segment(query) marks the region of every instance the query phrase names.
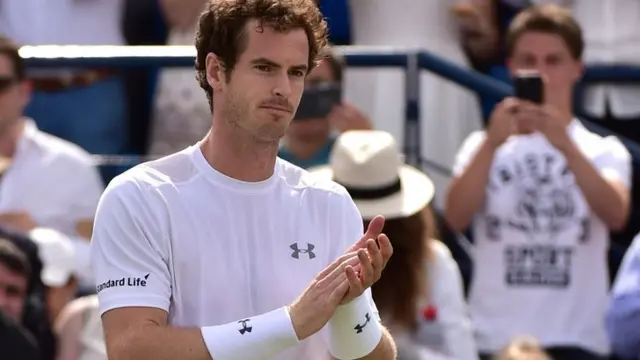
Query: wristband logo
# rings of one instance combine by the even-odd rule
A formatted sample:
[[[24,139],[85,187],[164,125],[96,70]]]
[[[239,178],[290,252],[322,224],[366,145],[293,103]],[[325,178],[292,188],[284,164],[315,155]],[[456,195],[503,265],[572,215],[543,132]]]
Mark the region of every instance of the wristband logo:
[[[365,316],[366,321],[362,324],[357,324],[354,328],[354,329],[356,332],[357,333],[362,333],[364,328],[370,323],[371,318],[369,313],[366,313]]]
[[[120,279],[111,279],[104,282],[96,286],[96,293],[98,293],[105,289],[119,287],[146,287],[148,278],[150,275],[149,273],[142,277],[124,277]]]
[[[247,325],[250,320],[251,319],[244,319],[237,322],[242,325],[242,328],[237,331],[239,331],[241,335],[243,335],[248,332],[251,333],[252,329],[252,326],[249,326]]]

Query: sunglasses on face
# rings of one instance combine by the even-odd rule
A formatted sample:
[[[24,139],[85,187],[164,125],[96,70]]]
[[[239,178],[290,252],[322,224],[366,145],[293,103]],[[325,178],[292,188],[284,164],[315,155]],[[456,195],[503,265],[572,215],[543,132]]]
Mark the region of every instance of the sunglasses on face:
[[[17,82],[16,78],[12,76],[1,76],[0,74],[0,93],[2,93],[6,91]]]

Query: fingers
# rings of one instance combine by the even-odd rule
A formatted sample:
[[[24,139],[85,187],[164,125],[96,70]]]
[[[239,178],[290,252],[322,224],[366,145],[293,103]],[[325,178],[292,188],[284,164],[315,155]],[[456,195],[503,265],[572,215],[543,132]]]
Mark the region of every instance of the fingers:
[[[352,266],[346,266],[345,271],[346,277],[348,281],[348,293],[354,294],[353,298],[362,294],[366,288],[362,283]]]
[[[384,270],[384,268],[391,257],[393,253],[393,248],[390,240],[386,234],[382,234],[378,237],[378,241],[380,252],[379,250],[382,260],[382,267]]]
[[[369,223],[367,230],[364,235],[363,237],[365,240],[370,239],[376,239],[380,234],[382,231],[385,223],[385,219],[383,216],[379,215],[373,218]]]
[[[350,258],[356,257],[357,255],[356,251],[349,251],[344,254],[338,258],[318,274],[316,278],[317,279],[319,280],[326,277],[328,275],[338,267],[345,261]]]
[[[366,244],[369,239],[377,239],[380,234],[381,233],[385,223],[385,219],[382,215],[378,215],[371,220],[364,235],[351,247],[347,251],[347,253],[355,251],[362,248],[366,248]]]
[[[376,272],[373,264],[371,260],[372,254],[370,253],[368,254],[364,249],[358,250],[358,257],[361,266],[360,271],[359,282],[363,288],[367,288],[371,286],[375,280]],[[357,275],[355,269],[351,266],[349,266],[345,269],[349,269]],[[374,243],[373,246],[377,248],[377,246],[372,240],[367,244]]]

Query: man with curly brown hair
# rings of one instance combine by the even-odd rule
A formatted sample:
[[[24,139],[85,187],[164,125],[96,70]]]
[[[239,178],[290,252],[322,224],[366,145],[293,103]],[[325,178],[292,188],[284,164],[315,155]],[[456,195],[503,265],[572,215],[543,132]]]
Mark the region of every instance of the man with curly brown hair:
[[[326,46],[326,23],[313,0],[213,0],[199,20],[196,38],[196,75],[212,107],[212,128],[201,142],[176,154],[136,167],[113,180],[101,200],[95,222],[92,251],[107,348],[111,359],[284,359],[325,359],[329,356],[340,359],[394,359],[395,345],[380,321],[368,288],[378,279],[393,250],[388,238],[382,232],[384,217],[374,219],[364,235],[361,216],[345,188],[332,181],[312,179],[307,172],[277,157],[279,140],[284,136],[302,95],[306,75],[315,66],[319,52]]]

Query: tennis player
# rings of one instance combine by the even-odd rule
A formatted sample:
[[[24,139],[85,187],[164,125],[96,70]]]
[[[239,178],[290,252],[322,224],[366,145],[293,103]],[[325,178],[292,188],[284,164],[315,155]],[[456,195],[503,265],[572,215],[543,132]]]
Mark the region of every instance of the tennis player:
[[[135,167],[112,181],[100,201],[93,230],[92,255],[109,359],[195,360],[266,359],[395,359],[395,344],[381,324],[369,288],[379,277],[393,250],[387,237],[380,233],[385,219],[377,216],[364,234],[361,216],[344,187],[329,180],[315,180],[305,171],[276,157],[279,140],[283,137],[299,103],[307,75],[326,46],[327,26],[313,0],[214,0],[198,20],[196,75],[212,106],[212,128],[201,142],[176,154]]]

